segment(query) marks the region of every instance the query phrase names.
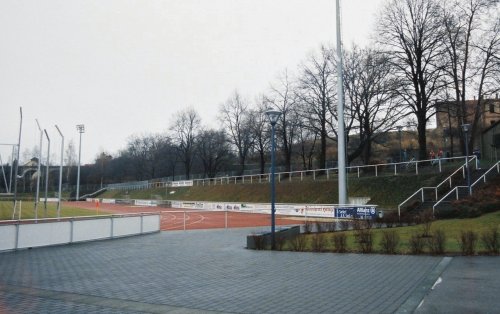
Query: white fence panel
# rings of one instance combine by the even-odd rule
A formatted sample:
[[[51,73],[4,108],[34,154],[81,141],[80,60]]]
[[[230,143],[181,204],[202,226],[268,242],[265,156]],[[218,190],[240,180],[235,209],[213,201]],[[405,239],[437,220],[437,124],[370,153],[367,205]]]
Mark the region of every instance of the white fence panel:
[[[113,236],[116,237],[124,236],[132,234],[137,234],[141,233],[141,216],[135,216],[133,217],[127,217],[113,218]]]
[[[43,223],[19,225],[18,242],[17,248],[25,248],[60,244],[71,243],[71,223],[68,221],[64,221],[60,222]]]
[[[147,216],[142,216],[143,222],[143,228],[142,232],[145,233],[154,232],[159,230],[160,228],[160,215],[151,215]]]
[[[99,239],[103,239],[110,238],[111,234],[111,218],[106,218],[104,219],[99,219],[76,221],[73,222],[73,242],[87,241]]]
[[[3,225],[1,226],[0,227],[0,251],[5,250],[11,249],[15,247],[15,242],[17,227],[16,225]]]

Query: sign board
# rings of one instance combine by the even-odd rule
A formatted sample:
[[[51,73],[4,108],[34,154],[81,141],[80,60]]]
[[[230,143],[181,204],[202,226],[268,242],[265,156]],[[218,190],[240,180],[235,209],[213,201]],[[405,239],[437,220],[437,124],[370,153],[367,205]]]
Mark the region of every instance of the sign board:
[[[377,211],[375,206],[361,206],[357,207],[355,206],[353,207],[343,207],[335,208],[335,217],[338,218],[346,218],[367,219],[373,219],[376,217]]]

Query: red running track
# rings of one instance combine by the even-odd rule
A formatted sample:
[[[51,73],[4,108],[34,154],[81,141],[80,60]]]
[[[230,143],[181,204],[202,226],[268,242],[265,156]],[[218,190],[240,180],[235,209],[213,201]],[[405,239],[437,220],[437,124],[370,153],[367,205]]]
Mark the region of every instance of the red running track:
[[[161,230],[189,230],[198,229],[229,228],[271,226],[271,216],[267,214],[261,214],[240,212],[228,211],[187,210],[157,207],[147,207],[117,204],[100,204],[98,209],[95,203],[87,202],[67,202],[63,205],[74,207],[89,209],[99,211],[100,214],[129,214],[134,213],[157,212],[161,212]],[[301,223],[301,221],[293,218],[276,215],[276,225],[288,225]]]

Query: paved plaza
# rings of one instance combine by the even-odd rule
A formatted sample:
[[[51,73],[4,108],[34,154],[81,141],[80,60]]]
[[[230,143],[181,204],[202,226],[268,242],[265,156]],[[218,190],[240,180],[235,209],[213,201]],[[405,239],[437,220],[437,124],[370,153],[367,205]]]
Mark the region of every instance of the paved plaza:
[[[258,229],[246,229],[181,231],[160,233],[119,239],[0,253],[0,313],[374,313],[413,312],[420,305],[417,313],[461,313],[493,313],[500,308],[500,268],[499,257],[465,257],[395,256],[351,254],[274,252],[246,250],[246,235]],[[476,303],[467,302],[470,295]],[[486,295],[480,291],[492,291]]]

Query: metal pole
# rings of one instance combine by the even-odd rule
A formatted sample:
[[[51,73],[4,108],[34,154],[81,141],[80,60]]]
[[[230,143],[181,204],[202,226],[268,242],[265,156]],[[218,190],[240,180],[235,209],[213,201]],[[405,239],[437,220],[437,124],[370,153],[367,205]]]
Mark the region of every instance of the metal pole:
[[[47,218],[47,202],[48,194],[49,174],[49,170],[50,150],[50,139],[46,130],[44,129],[45,134],[48,142],[47,153],[46,167],[45,190],[44,212],[44,218]]]
[[[467,179],[467,183],[469,194],[470,196],[472,193],[470,181],[469,157],[468,144],[468,132],[466,129],[465,134],[465,143],[466,157],[466,161]]]
[[[79,201],[79,197],[80,179],[80,175],[81,149],[81,145],[82,133],[84,133],[85,129],[83,124],[80,124],[76,126],[79,133],[80,133],[79,144],[79,155],[78,160],[77,179],[77,184],[76,197],[76,201]]]
[[[17,201],[17,186],[18,172],[20,153],[21,136],[22,132],[22,107],[20,107],[20,117],[19,134],[17,148],[17,157],[14,175],[14,211],[13,216],[14,214],[16,209]]]
[[[12,149],[10,165],[9,185],[9,193],[13,192],[12,191],[12,184],[13,168],[14,161],[15,149],[15,145],[12,145]]]
[[[55,126],[61,137],[61,155],[60,162],[59,181],[58,197],[57,212],[57,218],[60,218],[61,204],[62,185],[63,165],[64,145],[64,136],[56,124]]]
[[[39,153],[37,165],[37,180],[36,197],[34,205],[35,207],[35,221],[37,221],[38,217],[38,212],[39,194],[40,184],[41,170],[42,152],[42,148],[43,132],[37,119],[35,119],[39,130],[40,132],[39,149]]]
[[[271,148],[272,146],[271,163],[271,216],[272,220],[271,222],[272,226],[271,233],[271,247],[273,251],[275,248],[275,124],[277,123],[272,123]]]
[[[341,32],[340,9],[340,5],[339,0],[336,0],[336,14],[337,56],[337,62],[338,82],[337,86],[338,90],[338,132],[337,136],[338,148],[338,181],[339,187],[339,204],[347,204],[347,183],[346,176],[345,143],[344,108],[343,77],[342,52]]]

